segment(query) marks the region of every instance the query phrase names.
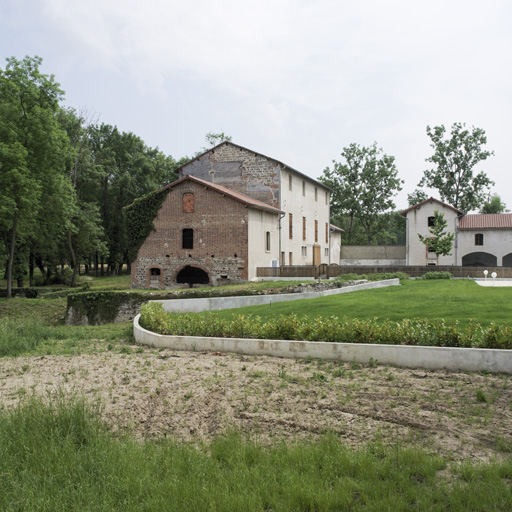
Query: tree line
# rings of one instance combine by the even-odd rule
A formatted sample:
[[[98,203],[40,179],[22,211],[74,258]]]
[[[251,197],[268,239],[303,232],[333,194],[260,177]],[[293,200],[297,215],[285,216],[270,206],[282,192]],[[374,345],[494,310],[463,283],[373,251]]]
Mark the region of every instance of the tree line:
[[[331,221],[344,229],[343,244],[405,244],[405,221],[395,209],[393,198],[402,188],[404,182],[399,178],[394,157],[387,155],[375,143],[368,147],[352,144],[342,150],[342,162],[333,161],[333,166],[325,169],[320,180],[332,189],[331,210]],[[476,172],[474,168],[494,154],[484,148],[487,140],[484,130],[475,127],[467,128],[464,123],[454,123],[449,134],[443,125],[433,127],[427,126],[427,134],[430,138],[433,155],[425,159],[435,167],[425,170],[416,190],[407,196],[410,207],[428,198],[424,187],[436,190],[441,200],[467,213],[480,208],[481,213],[499,213],[505,211],[505,205],[497,194],[490,195],[490,187],[494,184],[483,171]]]
[[[130,265],[130,242],[123,217],[123,208],[139,198],[175,180],[176,170],[190,158],[176,159],[148,146],[137,135],[120,131],[116,126],[98,122],[90,111],[63,107],[64,93],[54,76],[41,73],[42,58],[28,56],[23,59],[8,58],[5,69],[0,69],[0,261],[4,263],[9,297],[14,279],[20,287],[27,272],[30,286],[34,286],[34,269],[40,269],[44,285],[65,278],[73,286],[80,263],[99,273],[118,274],[125,264]],[[387,155],[375,143],[368,147],[352,144],[341,152],[342,160],[325,169],[320,180],[332,189],[331,211],[333,223],[345,229],[344,244],[405,244],[405,223],[395,208],[393,198],[405,183],[399,178],[394,157]],[[498,196],[489,196],[488,189],[493,184],[482,171],[474,175],[473,168],[493,154],[483,148],[487,141],[483,130],[455,123],[448,138],[444,126],[426,127],[435,153],[426,160],[436,167],[426,171],[419,185],[437,189],[441,199],[462,210],[482,207],[502,212],[505,207]],[[205,138],[210,147],[232,138],[222,133],[208,133]],[[413,205],[426,197],[425,191],[419,189],[408,196]]]
[[[26,57],[22,60],[8,58],[6,68],[0,71],[0,237],[0,257],[5,265],[9,296],[13,278],[21,285],[28,268],[30,285],[34,285],[34,269],[39,267],[45,284],[60,277],[58,269],[64,262],[72,264],[73,273],[67,278],[74,284],[79,262],[113,274],[118,273],[124,264],[130,264],[127,258],[129,242],[126,235],[122,212],[134,199],[176,180],[175,170],[188,158],[177,160],[155,148],[148,147],[136,134],[119,131],[116,126],[97,122],[86,109],[79,111],[61,106],[64,94],[53,75],[45,75],[40,70],[42,59],[38,57]]]

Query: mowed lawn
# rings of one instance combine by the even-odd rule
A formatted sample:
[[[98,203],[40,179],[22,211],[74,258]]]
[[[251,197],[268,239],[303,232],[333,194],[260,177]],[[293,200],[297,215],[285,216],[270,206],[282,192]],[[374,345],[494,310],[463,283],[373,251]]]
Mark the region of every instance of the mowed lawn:
[[[341,294],[333,296],[227,310],[217,313],[219,317],[228,318],[234,315],[245,314],[258,315],[264,320],[279,315],[288,315],[293,313],[299,316],[318,317],[344,316],[363,319],[378,318],[399,321],[405,318],[419,318],[457,320],[464,326],[469,324],[470,320],[474,320],[487,327],[492,321],[499,324],[512,322],[512,287],[482,287],[469,280],[415,280],[405,281],[399,286]]]

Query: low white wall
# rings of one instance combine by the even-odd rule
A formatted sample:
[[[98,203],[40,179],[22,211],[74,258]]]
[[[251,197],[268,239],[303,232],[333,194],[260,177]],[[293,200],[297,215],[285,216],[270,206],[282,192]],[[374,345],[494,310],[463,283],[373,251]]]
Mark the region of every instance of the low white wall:
[[[181,299],[159,300],[163,305],[165,311],[178,313],[212,311],[282,302],[315,298],[343,293],[347,293],[360,290],[380,288],[399,285],[399,279],[391,279],[383,281],[370,282],[357,285],[317,292],[283,294],[231,297],[219,297],[192,299]]]
[[[288,358],[304,358],[309,357],[350,362],[368,363],[372,359],[381,364],[389,364],[402,367],[433,369],[446,369],[454,371],[480,371],[512,373],[512,350],[477,349],[391,345],[298,341],[246,339],[232,338],[212,338],[185,336],[171,336],[155,334],[139,326],[139,314],[134,320],[134,336],[137,343],[159,348],[168,348],[173,350],[231,352],[249,355],[267,355]]]

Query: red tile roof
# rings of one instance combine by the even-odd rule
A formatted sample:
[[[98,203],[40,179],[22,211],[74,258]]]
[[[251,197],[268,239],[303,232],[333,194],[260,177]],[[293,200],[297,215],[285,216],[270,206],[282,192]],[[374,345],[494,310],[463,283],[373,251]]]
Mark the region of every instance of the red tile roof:
[[[187,180],[195,182],[201,185],[216,191],[224,195],[232,198],[250,207],[269,211],[273,213],[280,214],[284,212],[274,207],[250,197],[223,186],[210,182],[201,179],[191,175],[187,175],[182,178],[162,188],[161,191],[167,188],[171,188]]]
[[[512,229],[512,213],[502,213],[498,214],[468,214],[459,219],[458,229],[462,230],[489,229]]]

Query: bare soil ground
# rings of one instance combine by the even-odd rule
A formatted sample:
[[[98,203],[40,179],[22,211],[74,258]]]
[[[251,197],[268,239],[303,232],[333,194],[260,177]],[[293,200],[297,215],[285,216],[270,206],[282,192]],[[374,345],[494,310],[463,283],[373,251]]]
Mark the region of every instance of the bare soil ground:
[[[342,441],[352,446],[377,439],[390,444],[397,443],[418,445],[456,460],[470,459],[485,461],[511,454],[512,448],[512,376],[459,373],[320,361],[187,352],[118,346],[109,351],[99,347],[96,353],[71,356],[49,356],[6,358],[0,360],[0,407],[12,408],[32,393],[48,396],[59,392],[84,394],[92,400],[99,399],[103,409],[103,415],[113,431],[130,431],[141,439],[171,436],[187,440],[208,440],[233,427],[265,442],[291,438],[309,438],[333,430]]]

